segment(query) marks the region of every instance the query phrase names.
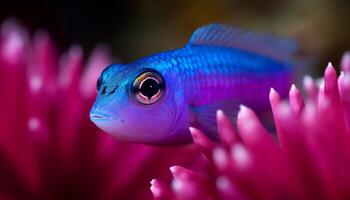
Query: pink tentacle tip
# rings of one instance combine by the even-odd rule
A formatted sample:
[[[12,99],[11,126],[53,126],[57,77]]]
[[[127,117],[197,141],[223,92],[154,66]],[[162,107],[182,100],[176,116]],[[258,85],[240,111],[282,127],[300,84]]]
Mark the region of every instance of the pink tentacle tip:
[[[216,181],[216,185],[219,190],[223,192],[230,191],[232,188],[233,190],[233,187],[228,178],[224,176],[219,176],[221,177],[218,177]]]
[[[293,111],[294,112],[299,114],[302,110],[304,105],[303,99],[301,95],[299,90],[296,88],[295,84],[292,84],[292,85],[289,92],[289,98],[291,107]]]
[[[270,101],[277,102],[279,102],[281,98],[280,97],[278,93],[274,88],[270,88],[269,97]]]
[[[180,166],[173,166],[169,168],[172,174],[175,179],[183,178],[185,174],[182,172],[184,172],[184,168]]]
[[[249,107],[248,109],[245,105],[241,104],[240,107],[240,109],[238,115],[239,116],[243,114],[246,114],[248,112],[249,114],[250,109],[249,111]]]
[[[343,84],[350,85],[350,73],[346,72],[342,72],[340,77],[338,78],[341,79]]]
[[[157,185],[158,183],[159,182],[155,179],[152,179],[150,182],[151,185]]]
[[[311,76],[307,75],[306,74],[303,78],[303,86],[307,96],[308,100],[309,101],[314,102],[317,98],[318,92],[318,88],[315,82]]]
[[[4,38],[0,47],[0,55],[2,59],[12,66],[16,66],[20,64],[23,60],[25,56],[26,44],[27,46],[28,40],[27,35],[25,31],[20,27],[16,24],[7,25],[12,27],[5,28],[6,24],[4,24],[2,28],[3,28],[1,35]]]
[[[231,156],[237,169],[241,170],[245,170],[249,169],[252,165],[252,157],[250,153],[246,147],[242,144],[236,144],[232,146],[231,151]]]
[[[200,137],[201,133],[199,130],[193,127],[189,127],[190,132],[194,141],[198,140],[198,137]]]
[[[218,111],[217,109],[216,116],[219,122],[219,119],[221,121],[225,116],[225,115],[223,111],[219,109]]]
[[[350,70],[350,51],[346,52],[345,52],[342,57],[341,62],[341,66],[342,70],[346,71],[344,72],[349,72]]]
[[[312,77],[308,75],[305,75],[303,78],[303,85],[305,89],[311,88],[315,86],[315,85],[314,81]]]
[[[252,110],[247,107],[243,105],[240,105],[240,109],[238,113],[237,122],[240,133],[244,130],[244,132],[251,132],[248,130],[250,130],[258,123],[259,123],[257,118],[255,114]]]
[[[79,63],[83,55],[83,50],[81,46],[77,44],[73,45],[68,51],[67,55],[67,59],[68,65],[76,66],[77,64],[78,61]]]
[[[338,79],[339,90],[341,97],[343,101],[349,101],[350,99],[350,73],[341,71],[341,74]]]
[[[216,166],[219,170],[225,171],[229,166],[229,158],[226,151],[221,147],[218,147],[213,150],[213,159]]]
[[[150,186],[150,189],[154,197],[158,197],[161,196],[161,192],[159,188],[155,186],[151,185],[153,186]]]
[[[205,150],[208,151],[214,147],[214,142],[212,141],[205,135],[199,130],[193,127],[189,127],[190,132],[192,136],[194,143]]]
[[[271,107],[273,112],[277,109],[278,106],[281,102],[281,98],[279,94],[272,88],[270,88],[269,99]]]
[[[327,68],[325,70],[325,76],[324,80],[325,86],[325,91],[329,91],[332,90],[335,86],[336,88],[337,80],[337,76],[336,71],[331,62],[329,62]]]
[[[161,188],[160,190],[159,185],[156,179],[152,179],[150,183],[151,183],[150,189],[154,197],[158,197],[161,196]]]
[[[198,174],[195,172],[184,167],[180,166],[173,166],[169,168],[175,180],[186,181],[184,182],[192,181],[197,178],[198,178]]]
[[[220,138],[220,139],[224,145],[229,146],[233,144],[234,142],[238,140],[236,131],[232,125],[232,123],[226,116],[222,110],[218,110],[216,114],[217,120],[218,134]]]
[[[296,84],[292,84],[290,90],[290,94],[294,92],[294,93],[297,92],[298,92],[298,90],[295,85]]]

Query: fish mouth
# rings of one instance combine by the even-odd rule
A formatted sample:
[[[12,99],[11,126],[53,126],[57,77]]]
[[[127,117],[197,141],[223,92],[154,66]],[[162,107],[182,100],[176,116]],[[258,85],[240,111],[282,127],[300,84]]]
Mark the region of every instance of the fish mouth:
[[[97,120],[101,120],[106,119],[106,117],[102,115],[98,114],[91,114],[90,117],[93,121]]]
[[[90,112],[90,120],[99,128],[105,132],[108,133],[112,134],[119,130],[118,128],[120,124],[118,118],[111,113],[107,113],[98,111],[98,112],[94,110]]]
[[[90,111],[90,117],[91,121],[93,121],[95,123],[101,122],[105,122],[112,121],[113,120],[111,116],[105,113],[100,112],[96,112],[92,111],[91,113]]]

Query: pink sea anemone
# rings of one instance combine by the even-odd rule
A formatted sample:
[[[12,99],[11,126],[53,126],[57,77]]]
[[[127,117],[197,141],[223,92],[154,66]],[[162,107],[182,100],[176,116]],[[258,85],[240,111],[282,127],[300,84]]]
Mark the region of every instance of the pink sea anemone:
[[[12,20],[8,20],[1,26],[0,43],[0,191],[0,200],[26,199],[152,199],[152,194],[148,191],[149,180],[154,176],[170,179],[166,169],[174,163],[187,165],[192,168],[201,159],[200,154],[191,147],[158,148],[118,142],[108,134],[102,133],[89,121],[89,110],[96,93],[96,81],[101,70],[112,62],[106,47],[99,46],[94,50],[85,64],[82,49],[78,46],[73,46],[69,51],[58,57],[54,44],[46,32],[40,31],[31,38],[25,29]]]
[[[272,89],[270,95],[271,106],[277,131],[277,137],[267,131],[252,110],[242,105],[238,116],[237,129],[233,127],[222,111],[217,111],[218,132],[222,142],[215,143],[206,138],[198,129],[190,128],[197,149],[192,146],[165,148],[123,143],[117,141],[107,134],[102,134],[89,120],[88,112],[95,95],[95,83],[100,71],[112,61],[107,50],[102,46],[95,48],[85,64],[82,49],[78,46],[74,46],[66,53],[59,57],[52,41],[46,32],[38,32],[31,38],[25,29],[10,19],[0,27],[0,200],[26,199],[152,199],[151,194],[148,190],[149,180],[153,177],[160,178],[151,180],[151,190],[155,199],[179,199],[184,200],[205,199],[350,199],[350,193],[350,84],[350,53],[345,54],[341,63],[342,71],[338,79],[334,68],[330,63],[326,69],[324,78],[318,85],[309,77],[304,78],[305,102],[296,86],[292,86],[290,90],[289,103],[282,101],[279,95]],[[168,184],[171,179],[167,169],[171,164],[172,183]]]
[[[151,190],[155,199],[179,199],[183,200],[202,199],[350,199],[350,62],[350,54],[346,53],[343,57],[341,64],[343,70],[338,78],[335,70],[330,62],[325,71],[324,79],[318,85],[308,75],[304,80],[304,86],[307,96],[304,102],[298,89],[293,85],[290,90],[289,97],[289,103],[282,101],[278,93],[271,89],[270,100],[277,132],[277,139],[265,129],[253,111],[242,105],[237,118],[237,129],[233,128],[222,111],[217,111],[217,119],[218,133],[221,138],[221,142],[216,144],[208,140],[199,130],[191,128],[192,135],[195,143],[207,158],[208,170],[199,172],[179,166],[174,166],[170,168],[173,178],[171,185],[156,179],[152,180]]]

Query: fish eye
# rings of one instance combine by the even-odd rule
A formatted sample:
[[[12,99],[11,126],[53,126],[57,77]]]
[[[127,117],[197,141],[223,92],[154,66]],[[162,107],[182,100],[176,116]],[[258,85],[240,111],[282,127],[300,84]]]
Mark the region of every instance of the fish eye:
[[[162,77],[157,73],[152,71],[147,71],[149,72],[144,72],[139,75],[135,80],[133,86],[133,90],[137,100],[142,104],[152,104],[156,102],[162,97],[164,90],[164,82]]]
[[[96,85],[97,91],[99,91],[103,83],[103,78],[106,74],[108,70],[112,68],[114,66],[116,66],[116,64],[112,64],[112,65],[107,66],[101,73],[97,81]]]

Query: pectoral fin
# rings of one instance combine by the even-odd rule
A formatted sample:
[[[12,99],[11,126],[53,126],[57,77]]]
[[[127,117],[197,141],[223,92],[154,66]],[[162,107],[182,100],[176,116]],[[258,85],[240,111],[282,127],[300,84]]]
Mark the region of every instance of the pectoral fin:
[[[193,115],[193,121],[191,122],[191,126],[198,128],[204,132],[208,137],[214,140],[218,140],[217,128],[216,121],[216,114],[217,110],[223,110],[225,114],[232,122],[234,125],[236,122],[237,114],[239,110],[239,104],[237,104],[237,102],[230,100],[222,100],[224,101],[219,101],[215,103],[202,106],[198,107],[192,107]]]

